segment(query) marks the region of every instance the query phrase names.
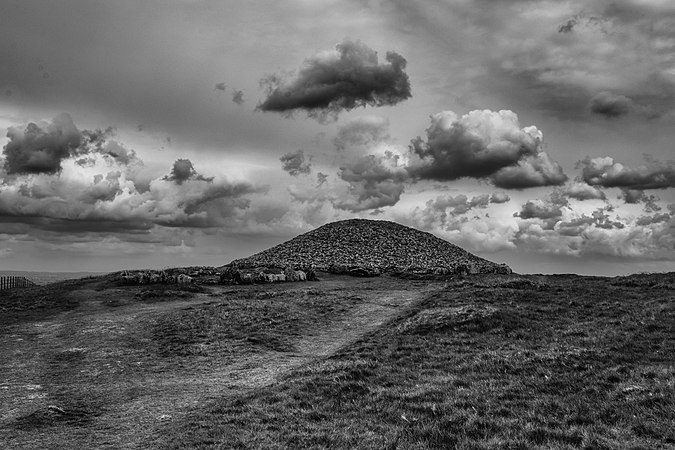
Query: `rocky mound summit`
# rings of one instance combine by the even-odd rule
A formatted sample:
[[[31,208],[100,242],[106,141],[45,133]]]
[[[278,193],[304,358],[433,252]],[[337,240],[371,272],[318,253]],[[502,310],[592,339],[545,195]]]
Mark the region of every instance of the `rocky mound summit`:
[[[327,224],[276,246],[246,258],[235,260],[226,266],[232,269],[240,269],[266,267],[291,268],[302,270],[313,269],[326,272],[362,274],[396,273],[441,274],[464,273],[511,273],[511,269],[503,264],[497,264],[476,256],[453,244],[428,233],[398,224],[393,222],[361,219],[351,219]]]

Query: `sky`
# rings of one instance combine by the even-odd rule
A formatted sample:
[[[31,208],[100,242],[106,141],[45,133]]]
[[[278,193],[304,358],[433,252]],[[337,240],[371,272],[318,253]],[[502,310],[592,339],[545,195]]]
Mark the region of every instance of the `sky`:
[[[516,272],[610,275],[675,270],[675,3],[668,0],[565,1],[411,0],[228,0],[58,0],[1,0],[0,13],[0,270],[93,271],[226,264],[333,221],[351,218],[390,220],[432,233],[484,258],[510,265]]]

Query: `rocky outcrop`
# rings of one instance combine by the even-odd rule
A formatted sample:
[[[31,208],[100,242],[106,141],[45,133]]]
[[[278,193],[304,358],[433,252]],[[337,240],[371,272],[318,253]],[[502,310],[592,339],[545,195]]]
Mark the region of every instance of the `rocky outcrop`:
[[[305,271],[313,270],[326,272],[351,274],[357,276],[376,276],[382,274],[434,274],[438,275],[457,274],[465,275],[479,273],[511,273],[511,269],[504,264],[497,264],[476,256],[451,243],[424,232],[392,222],[360,219],[352,219],[328,224],[250,257],[236,260],[220,270],[240,270],[256,268],[288,268]]]
[[[118,273],[117,276],[118,281],[125,285],[138,285],[161,284],[180,284],[185,285],[195,283],[195,279],[191,276],[182,273],[182,269],[168,269],[166,270],[143,270],[131,271],[127,270]]]
[[[228,267],[223,270],[220,276],[220,284],[244,284],[267,283],[306,281],[318,281],[318,279],[313,271],[306,272],[288,267],[284,270],[277,268],[260,267],[252,268],[244,268]]]

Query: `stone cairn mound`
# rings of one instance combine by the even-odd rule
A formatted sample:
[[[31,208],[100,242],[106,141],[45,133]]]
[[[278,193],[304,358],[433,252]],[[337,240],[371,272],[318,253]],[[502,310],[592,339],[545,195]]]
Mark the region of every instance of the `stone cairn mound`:
[[[306,279],[315,279],[317,271],[360,276],[377,276],[382,274],[403,275],[465,275],[483,273],[511,274],[511,270],[506,264],[497,264],[476,256],[451,243],[424,232],[392,222],[361,219],[352,219],[331,223],[296,237],[286,242],[249,257],[236,260],[220,268],[223,282],[249,283],[260,281],[283,281],[272,279],[272,275],[285,275],[285,281],[289,281],[289,274],[294,271],[303,273]]]

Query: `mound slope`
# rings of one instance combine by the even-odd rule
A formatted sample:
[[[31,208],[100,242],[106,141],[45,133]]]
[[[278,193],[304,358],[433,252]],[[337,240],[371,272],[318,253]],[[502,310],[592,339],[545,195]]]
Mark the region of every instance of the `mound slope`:
[[[476,256],[453,244],[428,233],[388,221],[357,219],[351,219],[327,224],[276,246],[246,258],[233,261],[227,266],[235,268],[274,267],[292,267],[298,269],[314,268],[320,271],[345,272],[352,268],[364,268],[385,273],[409,272],[424,273],[511,273],[510,268],[503,264],[497,264]]]

